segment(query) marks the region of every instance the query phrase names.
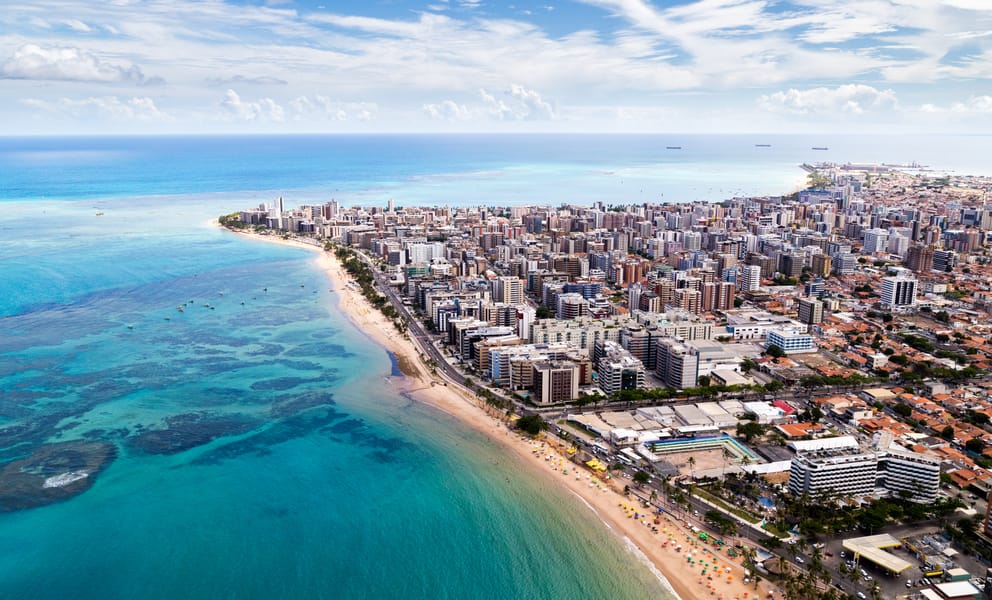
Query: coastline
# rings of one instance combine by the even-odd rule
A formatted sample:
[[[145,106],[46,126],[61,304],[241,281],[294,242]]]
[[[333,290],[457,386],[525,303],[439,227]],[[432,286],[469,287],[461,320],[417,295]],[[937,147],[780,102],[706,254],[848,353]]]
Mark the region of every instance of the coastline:
[[[683,600],[710,598],[764,598],[775,588],[763,580],[756,590],[753,584],[743,585],[744,571],[741,558],[734,560],[711,551],[709,546],[701,545],[679,521],[665,514],[653,532],[651,521],[632,518],[632,512],[642,510],[637,500],[623,495],[621,482],[601,482],[583,469],[577,471],[567,457],[565,446],[546,434],[537,440],[518,435],[483,403],[458,386],[450,385],[431,375],[420,359],[420,352],[406,335],[398,335],[393,325],[368,303],[356,287],[347,284],[352,280],[333,253],[323,251],[322,247],[295,240],[245,231],[229,231],[262,241],[317,251],[316,265],[327,274],[338,297],[336,306],[360,331],[396,357],[404,377],[393,380],[397,392],[409,399],[424,403],[451,416],[514,455],[540,482],[571,493],[625,544],[632,556],[641,561],[657,576],[662,586],[674,596]],[[704,556],[708,563],[717,557],[721,575],[710,580],[697,571]],[[693,553],[694,563],[688,564],[688,551]],[[685,552],[677,551],[676,546],[686,545]],[[211,224],[222,227],[215,219]]]

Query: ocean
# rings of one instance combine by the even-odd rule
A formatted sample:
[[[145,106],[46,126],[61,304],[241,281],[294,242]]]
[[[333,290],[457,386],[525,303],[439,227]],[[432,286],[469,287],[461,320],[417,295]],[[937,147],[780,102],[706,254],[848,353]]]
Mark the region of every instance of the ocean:
[[[208,224],[212,218],[282,196],[288,206],[334,198],[343,203],[410,204],[625,203],[789,192],[803,176],[796,164],[817,159],[904,162],[960,156],[959,162],[932,167],[975,171],[981,138],[942,138],[918,146],[892,142],[887,155],[872,152],[880,141],[762,136],[279,136],[263,137],[0,138],[0,541],[0,598],[669,598],[658,579],[576,499],[527,472],[493,443],[433,409],[409,401],[394,392],[390,357],[356,330],[335,308],[336,294],[308,251],[247,240]]]

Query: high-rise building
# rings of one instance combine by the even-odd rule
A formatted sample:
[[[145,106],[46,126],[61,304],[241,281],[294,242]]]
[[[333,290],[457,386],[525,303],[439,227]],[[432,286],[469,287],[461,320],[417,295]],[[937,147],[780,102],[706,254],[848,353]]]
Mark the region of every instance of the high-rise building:
[[[957,263],[957,253],[951,250],[935,250],[933,254],[933,263],[932,270],[940,272],[951,272]]]
[[[534,402],[542,405],[568,402],[578,397],[579,378],[578,367],[570,362],[545,361],[533,364],[533,398]]]
[[[915,272],[928,272],[933,269],[934,255],[934,251],[930,246],[920,245],[913,245],[908,249],[906,259],[906,267]]]
[[[556,315],[558,319],[569,320],[584,316],[589,314],[589,302],[578,293],[558,294]]]
[[[822,322],[823,318],[823,302],[814,298],[804,298],[799,300],[798,305],[798,320],[803,323],[808,324],[818,324]]]
[[[758,265],[749,265],[742,268],[741,285],[741,290],[744,292],[755,291],[759,289],[761,281],[761,267]]]
[[[857,264],[857,258],[854,254],[847,252],[849,253],[839,253],[832,256],[833,262],[832,269],[834,274],[839,275],[848,275],[853,273]]]
[[[669,387],[676,389],[684,389],[694,387],[698,383],[699,363],[699,355],[695,350],[673,338],[660,338],[657,343],[656,373],[665,383]]]
[[[801,276],[803,265],[803,258],[801,254],[788,253],[780,256],[779,265],[779,272],[780,272],[787,277],[797,279]]]
[[[818,254],[811,257],[811,269],[814,275],[821,276],[828,276],[831,272],[833,260],[831,256],[826,254]]]
[[[513,304],[520,304],[524,302],[524,281],[516,277],[505,277],[498,277],[490,282],[491,284],[493,301],[498,303]]]
[[[882,252],[886,252],[888,243],[889,234],[887,230],[875,228],[866,230],[862,233],[863,239],[863,253],[868,254],[872,254]]]
[[[918,288],[918,281],[913,277],[906,273],[900,273],[899,275],[882,277],[881,305],[890,310],[901,310],[914,306]]]
[[[613,343],[596,364],[599,388],[608,396],[622,390],[641,389],[645,388],[645,368],[641,361]]]

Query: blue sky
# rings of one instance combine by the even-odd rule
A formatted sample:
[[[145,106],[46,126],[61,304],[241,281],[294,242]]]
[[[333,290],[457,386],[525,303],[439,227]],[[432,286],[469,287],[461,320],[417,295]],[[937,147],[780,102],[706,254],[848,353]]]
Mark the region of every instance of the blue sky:
[[[512,2],[457,0],[340,2],[332,0],[34,0],[5,7],[0,16],[0,113],[7,134],[209,132],[552,131],[683,132],[941,132],[992,133],[992,0],[517,0]]]

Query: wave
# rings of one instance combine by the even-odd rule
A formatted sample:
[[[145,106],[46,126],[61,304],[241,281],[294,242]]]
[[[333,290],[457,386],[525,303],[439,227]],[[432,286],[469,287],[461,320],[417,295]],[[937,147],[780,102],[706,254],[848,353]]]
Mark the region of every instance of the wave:
[[[62,474],[46,478],[42,486],[44,488],[59,488],[67,486],[77,481],[87,478],[89,473],[85,471],[71,471]]]

